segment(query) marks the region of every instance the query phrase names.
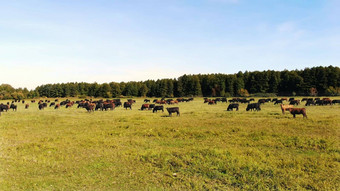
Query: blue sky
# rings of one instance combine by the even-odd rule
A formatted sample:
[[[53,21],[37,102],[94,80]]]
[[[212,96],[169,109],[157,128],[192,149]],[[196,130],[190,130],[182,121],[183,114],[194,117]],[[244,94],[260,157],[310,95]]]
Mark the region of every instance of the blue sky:
[[[1,68],[0,83],[8,83],[15,87],[25,87],[32,89],[41,84],[71,82],[106,82],[137,81],[150,79],[175,78],[185,74],[212,73],[236,73],[240,71],[299,69],[316,66],[340,66],[340,1],[334,0],[189,0],[95,0],[18,0],[12,1],[0,0],[0,64]]]

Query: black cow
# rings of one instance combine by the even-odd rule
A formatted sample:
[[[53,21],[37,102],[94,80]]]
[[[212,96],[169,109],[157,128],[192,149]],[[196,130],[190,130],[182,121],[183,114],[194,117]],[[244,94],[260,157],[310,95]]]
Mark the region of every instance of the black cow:
[[[164,106],[155,106],[153,109],[153,113],[156,112],[158,112],[158,110],[162,110],[163,113],[164,111]]]
[[[55,102],[51,102],[49,106],[50,107],[54,106],[55,104]]]
[[[131,105],[132,107],[132,103],[128,102],[124,102],[124,107],[127,111],[127,108],[130,108],[130,111],[132,109]]]
[[[306,106],[315,105],[315,101],[313,99],[309,100],[311,99],[307,99],[307,101],[305,105]]]
[[[98,110],[99,110],[103,111],[104,107],[103,103],[97,103],[95,107],[96,112]],[[86,107],[86,106],[85,105],[85,107]]]
[[[145,104],[146,103],[150,102],[150,100],[148,99],[144,99]]]
[[[169,116],[172,116],[172,113],[177,113],[177,117],[178,116],[180,115],[179,108],[180,107],[173,107],[169,108],[166,108],[169,114]]]
[[[10,107],[11,110],[12,108],[14,112],[14,110],[17,111],[17,105],[13,104],[11,104]]]
[[[43,110],[45,108],[44,104],[39,104],[38,106],[39,110]]]
[[[115,109],[115,104],[113,103],[105,103],[103,106],[103,110],[104,108],[106,112],[108,109],[113,110]]]
[[[256,111],[254,110],[259,111],[261,110],[260,105],[260,103],[251,103],[253,104],[248,104],[246,110],[247,111],[251,110],[252,112],[253,110]]]
[[[282,104],[282,100],[276,100],[274,104],[274,105],[278,104]]]
[[[289,104],[292,105],[299,105],[300,104],[300,100],[291,100]]]
[[[0,112],[6,111],[7,112],[9,108],[9,105],[6,105],[1,103],[0,106]]]
[[[235,108],[237,112],[239,109],[239,104],[233,103],[234,104],[229,104],[228,109],[227,107],[227,111],[233,111],[234,107]]]
[[[152,110],[155,106],[155,104],[150,104],[149,106],[149,110]]]
[[[332,100],[332,104],[340,103],[340,100]]]
[[[263,104],[267,102],[266,99],[259,99],[258,102],[258,104]]]

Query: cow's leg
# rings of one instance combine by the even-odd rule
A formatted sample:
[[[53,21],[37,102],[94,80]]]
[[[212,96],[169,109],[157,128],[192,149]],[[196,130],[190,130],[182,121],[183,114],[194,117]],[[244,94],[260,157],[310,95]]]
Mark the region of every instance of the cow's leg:
[[[293,114],[293,118],[297,117],[295,116],[297,115]]]

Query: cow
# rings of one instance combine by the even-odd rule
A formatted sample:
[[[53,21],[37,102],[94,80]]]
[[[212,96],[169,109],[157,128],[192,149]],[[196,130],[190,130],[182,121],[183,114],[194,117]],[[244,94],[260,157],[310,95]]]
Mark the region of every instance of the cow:
[[[158,112],[158,110],[162,110],[163,113],[164,111],[164,106],[155,106],[153,109],[153,113],[156,112]]]
[[[149,110],[153,109],[155,106],[155,104],[149,104]]]
[[[179,108],[180,107],[173,107],[169,108],[166,108],[169,114],[169,116],[172,116],[172,113],[177,113],[177,117],[178,116],[180,115]]]
[[[293,108],[293,105],[286,105],[282,104],[280,105],[282,112],[282,114],[285,114],[285,110],[286,112],[289,108]]]
[[[42,103],[38,105],[39,110],[43,110],[45,108],[45,104],[42,104]]]
[[[292,105],[299,105],[300,104],[300,100],[291,100],[289,104]]]
[[[66,108],[72,107],[74,103],[75,102],[70,102],[66,104]]]
[[[212,105],[217,104],[214,100],[212,100],[208,102],[208,105]]]
[[[124,107],[127,111],[127,108],[130,108],[131,111],[132,109],[131,105],[132,107],[132,103],[128,102],[124,102]]]
[[[59,109],[60,108],[60,104],[56,104],[54,108],[55,109]]]
[[[274,105],[279,104],[279,103],[282,104],[282,100],[276,100],[274,103]]]
[[[307,119],[306,110],[305,108],[288,108],[288,109],[295,119],[296,115],[300,114],[304,115],[303,116],[304,119],[306,117]]]
[[[89,103],[86,107],[85,105],[85,109],[90,113],[90,112],[94,112],[94,111],[96,104],[94,103]]]
[[[17,111],[17,105],[13,104],[11,104],[10,107],[11,110],[12,108],[14,112],[14,110]]]
[[[29,104],[25,104],[25,109],[28,109],[29,108]]]
[[[99,110],[103,111],[104,107],[104,104],[102,103],[97,103],[95,107],[95,111]],[[86,108],[87,103],[85,106]]]
[[[247,111],[251,110],[252,112],[253,110],[256,111],[254,110],[259,111],[261,110],[260,105],[260,103],[250,103],[252,104],[248,104],[246,110]]]
[[[148,99],[144,99],[145,104],[146,103],[150,102],[150,100]]]
[[[315,105],[315,101],[312,99],[307,99],[307,101],[305,105],[306,106]]]
[[[333,99],[332,104],[340,103],[340,100],[334,100]]]
[[[55,105],[55,102],[51,102],[49,106],[50,107]]]
[[[140,110],[144,110],[149,109],[149,104],[144,104],[142,105]]]
[[[113,110],[115,109],[115,104],[113,103],[104,103],[103,106],[103,110],[104,108],[106,112],[108,109]]]
[[[235,108],[237,112],[239,109],[239,104],[235,103],[232,103],[231,105],[230,103],[227,109],[227,111],[233,111],[234,107]]]
[[[0,106],[0,112],[6,111],[7,112],[9,108],[9,105],[6,105],[1,103]]]

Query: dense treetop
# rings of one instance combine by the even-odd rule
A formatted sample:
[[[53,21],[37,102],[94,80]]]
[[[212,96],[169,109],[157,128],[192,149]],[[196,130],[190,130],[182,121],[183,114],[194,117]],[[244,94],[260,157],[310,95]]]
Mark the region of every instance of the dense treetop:
[[[320,95],[324,95],[331,96],[340,94],[340,68],[331,66],[325,67],[321,67],[305,68],[304,70],[282,71],[275,71],[269,70],[265,71],[243,72],[239,72],[236,74],[209,74],[183,75],[176,79],[166,79],[139,81],[123,82],[118,83],[114,82],[100,84],[96,83],[87,83],[83,82],[41,85],[30,91],[25,88],[16,89],[7,84],[0,85],[0,99],[21,99],[39,97],[87,97],[85,96],[110,98],[123,96],[160,97],[169,97],[210,96],[223,96],[227,97],[236,96],[247,96],[251,95],[255,96],[296,95],[309,95],[313,96]]]

